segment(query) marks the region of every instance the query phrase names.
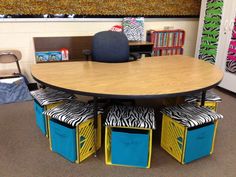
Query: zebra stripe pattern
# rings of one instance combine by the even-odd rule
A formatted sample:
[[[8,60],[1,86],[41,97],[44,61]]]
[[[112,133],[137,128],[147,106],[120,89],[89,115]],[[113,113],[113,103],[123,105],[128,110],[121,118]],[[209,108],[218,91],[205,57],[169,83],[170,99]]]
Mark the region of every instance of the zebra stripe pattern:
[[[205,14],[203,30],[201,41],[201,44],[198,58],[209,62],[213,64],[215,63],[215,62],[217,51],[219,36],[221,22],[223,5],[223,0],[208,0]]]
[[[52,89],[47,87],[46,89],[41,89],[34,91],[32,91],[30,92],[32,96],[36,99],[41,106],[44,106],[54,103],[64,100],[66,100],[74,98],[75,97],[71,94],[56,90]]]
[[[167,107],[161,110],[162,113],[174,119],[183,125],[190,128],[193,127],[194,127],[207,123],[212,122],[218,119],[222,119],[224,117],[220,114],[216,113],[212,111],[207,108],[194,105],[195,104],[186,103],[186,104]]]
[[[140,41],[144,40],[144,18],[142,17],[138,18],[134,18],[128,17],[123,19],[123,31],[124,33],[127,37],[129,41]]]
[[[231,60],[227,60],[226,63],[226,71],[232,73],[236,74],[236,61]]]
[[[154,109],[152,108],[148,108],[139,106],[135,107],[133,106],[113,105],[109,111],[106,119],[105,124],[106,126],[121,127],[133,127],[140,128],[155,129],[155,122]]]
[[[236,19],[235,17],[234,28],[232,32],[232,35],[230,45],[228,51],[228,53],[226,63],[226,71],[232,73],[236,74]]]
[[[222,101],[221,97],[216,94],[216,93],[211,90],[210,90],[206,92],[206,96],[205,101],[209,101],[220,102]],[[194,102],[198,101],[199,103],[201,100],[202,94],[200,91],[199,93],[188,95],[185,97],[185,101],[190,102]]]
[[[93,117],[94,113],[93,104],[90,104],[78,101],[79,100],[69,100],[71,101],[67,101],[64,103],[51,109],[45,111],[42,113],[50,117],[58,120],[65,123],[70,125],[74,127],[89,119]],[[101,111],[98,111],[98,113],[101,113]]]

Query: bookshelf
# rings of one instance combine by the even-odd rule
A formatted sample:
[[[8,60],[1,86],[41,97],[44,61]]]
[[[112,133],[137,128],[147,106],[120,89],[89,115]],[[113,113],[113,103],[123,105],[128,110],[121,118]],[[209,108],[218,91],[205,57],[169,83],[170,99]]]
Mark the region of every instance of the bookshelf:
[[[185,37],[185,31],[180,29],[175,29],[177,30],[151,30],[147,31],[147,41],[154,43],[153,48],[153,54],[154,56],[173,55],[182,55],[183,53],[183,48]]]

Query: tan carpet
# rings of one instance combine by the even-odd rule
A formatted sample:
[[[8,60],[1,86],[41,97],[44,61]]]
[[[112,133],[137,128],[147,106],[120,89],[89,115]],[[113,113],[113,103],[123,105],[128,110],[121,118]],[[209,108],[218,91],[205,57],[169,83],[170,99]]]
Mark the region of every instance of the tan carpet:
[[[228,92],[217,91],[223,99],[223,101],[220,105],[218,111],[224,115],[224,119],[220,122],[217,133],[215,151],[213,155],[193,162],[186,165],[182,165],[165,152],[159,145],[159,136],[154,136],[153,153],[151,167],[150,169],[144,169],[124,167],[110,166],[105,165],[104,158],[104,150],[99,150],[97,158],[91,157],[80,164],[73,164],[54,153],[49,150],[49,146],[48,139],[41,134],[35,123],[33,108],[33,102],[16,103],[14,104],[0,105],[0,177],[88,177],[103,177],[107,176],[114,177],[142,177],[146,176],[165,177],[235,177],[236,175],[236,117],[236,95],[227,93]]]

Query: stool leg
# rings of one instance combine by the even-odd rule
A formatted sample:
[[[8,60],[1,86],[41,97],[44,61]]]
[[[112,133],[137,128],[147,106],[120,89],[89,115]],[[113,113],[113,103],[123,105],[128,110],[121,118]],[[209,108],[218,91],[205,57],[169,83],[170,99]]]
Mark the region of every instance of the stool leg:
[[[96,148],[97,144],[97,126],[98,116],[97,112],[98,110],[98,106],[97,97],[94,97],[94,143],[95,151],[94,155],[96,158],[97,154],[97,146]]]
[[[201,104],[201,106],[204,106],[205,102],[206,95],[206,91],[202,91]]]

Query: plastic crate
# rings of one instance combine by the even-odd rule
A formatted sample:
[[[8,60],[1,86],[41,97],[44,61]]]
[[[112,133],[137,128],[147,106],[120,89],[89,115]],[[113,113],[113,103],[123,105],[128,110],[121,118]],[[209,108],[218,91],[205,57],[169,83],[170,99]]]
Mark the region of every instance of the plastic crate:
[[[218,126],[218,119],[214,122],[206,124],[205,125],[192,128],[188,128],[179,123],[175,120],[164,114],[163,115],[162,124],[161,143],[161,147],[164,149],[171,155],[176,159],[183,164],[188,163],[192,161],[209,155],[213,153],[214,147],[214,142],[216,134],[217,124]]]
[[[150,168],[152,148],[152,129],[131,128],[125,127],[106,127],[105,132],[105,161],[107,165],[129,166],[130,167]]]
[[[211,101],[205,101],[204,106],[205,107],[210,108],[208,109],[212,110],[216,112],[217,111],[218,103],[219,102]],[[200,104],[201,106],[201,102],[197,102],[199,106]]]
[[[60,102],[61,103],[56,103],[50,104],[46,106],[41,106],[35,99],[34,101],[34,108],[36,119],[36,124],[39,128],[44,136],[48,137],[49,136],[48,133],[48,121],[46,120],[47,118],[43,113],[44,111],[52,108],[62,103]]]
[[[48,119],[49,123],[49,130],[50,134],[49,138],[50,144],[50,149],[54,152],[58,153],[66,159],[72,162],[79,163],[84,160],[88,157],[95,153],[94,138],[94,119],[91,118],[86,121],[75,127],[66,124],[54,119]],[[98,150],[101,146],[101,116],[99,113],[98,117],[97,138],[97,142],[96,147]]]

